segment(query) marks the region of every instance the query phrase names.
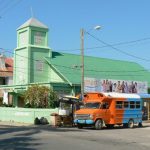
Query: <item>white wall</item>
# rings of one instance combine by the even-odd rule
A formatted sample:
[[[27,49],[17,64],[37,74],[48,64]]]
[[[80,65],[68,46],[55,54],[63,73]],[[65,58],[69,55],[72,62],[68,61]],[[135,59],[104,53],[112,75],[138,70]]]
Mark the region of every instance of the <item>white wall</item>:
[[[6,80],[6,85],[12,85],[13,83],[13,77],[7,77]]]

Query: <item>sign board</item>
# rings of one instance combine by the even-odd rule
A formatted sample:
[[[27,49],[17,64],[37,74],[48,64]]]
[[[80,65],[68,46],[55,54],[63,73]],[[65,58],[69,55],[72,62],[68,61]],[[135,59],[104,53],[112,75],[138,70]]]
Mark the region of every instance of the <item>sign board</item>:
[[[87,92],[101,92],[102,91],[101,88],[101,81],[95,78],[84,78],[84,91]]]
[[[148,93],[148,84],[147,82],[135,81],[120,80],[106,79],[102,79],[90,78],[86,77],[85,79],[84,77],[84,91],[87,92],[111,92],[128,93]]]

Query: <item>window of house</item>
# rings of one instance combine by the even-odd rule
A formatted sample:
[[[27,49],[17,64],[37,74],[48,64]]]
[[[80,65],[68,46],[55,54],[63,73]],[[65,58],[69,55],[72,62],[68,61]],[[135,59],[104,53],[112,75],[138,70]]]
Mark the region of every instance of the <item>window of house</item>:
[[[43,61],[40,60],[36,60],[36,71],[43,71]]]
[[[44,46],[45,45],[45,41],[46,33],[45,32],[33,31],[33,35],[32,44],[37,45]]]

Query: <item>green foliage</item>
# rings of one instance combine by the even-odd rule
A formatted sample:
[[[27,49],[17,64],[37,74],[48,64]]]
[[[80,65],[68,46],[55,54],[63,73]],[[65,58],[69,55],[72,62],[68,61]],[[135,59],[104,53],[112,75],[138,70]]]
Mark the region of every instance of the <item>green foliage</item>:
[[[34,108],[53,108],[57,107],[57,94],[50,88],[46,86],[33,85],[29,87],[28,87],[27,91],[24,94],[26,105],[24,106],[29,108],[31,107]]]

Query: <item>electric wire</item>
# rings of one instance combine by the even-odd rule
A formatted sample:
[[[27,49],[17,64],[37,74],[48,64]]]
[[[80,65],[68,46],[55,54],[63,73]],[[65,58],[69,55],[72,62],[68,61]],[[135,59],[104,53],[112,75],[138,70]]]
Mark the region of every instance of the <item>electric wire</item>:
[[[2,9],[1,10],[0,16],[1,18],[5,15],[12,9],[22,2],[24,0],[16,0],[15,2],[10,4],[9,2],[10,5],[5,5],[8,6]],[[12,0],[10,1],[13,2]]]
[[[129,73],[134,72],[146,72],[146,70],[142,70],[128,71],[123,71],[125,70],[119,71],[109,71],[111,70],[107,71],[92,70],[90,70],[86,69],[84,70],[88,72],[85,74],[90,75],[88,74],[93,75],[96,73],[96,74],[99,73],[107,73],[105,72],[109,73],[113,73],[111,72],[115,73],[117,72],[120,73],[124,73],[124,72],[128,73],[131,72]],[[75,70],[76,71],[80,71],[80,68],[73,69],[72,67],[64,66],[63,65],[51,64],[59,67],[62,67],[64,71],[64,69],[66,69],[65,72],[67,71],[67,73],[65,74],[69,74],[74,75]],[[135,76],[136,75],[131,74],[112,74],[108,75],[110,74],[105,74],[105,76]],[[17,71],[21,72],[23,71],[20,71],[20,69],[26,70],[29,68],[23,68],[25,67],[21,68],[23,67],[13,67],[15,68],[19,68],[19,69],[15,71],[19,72]],[[43,69],[43,71],[49,73],[49,71]],[[142,76],[144,76],[140,74],[138,75],[137,73],[136,76]],[[30,59],[28,57],[24,57],[26,58]],[[45,63],[48,64],[46,61]],[[34,58],[33,61],[35,61]],[[69,69],[70,72],[68,72]],[[26,73],[26,72],[22,72],[24,73]],[[44,61],[42,62],[44,63]],[[30,68],[28,69],[30,70]],[[43,77],[45,77],[44,75]],[[40,76],[41,78],[41,75]]]
[[[148,38],[143,38],[135,40],[123,42],[115,43],[116,44],[111,44],[111,46],[115,46],[126,45],[135,43],[136,45],[136,43],[148,40],[150,40],[150,37],[146,37]],[[103,48],[110,47],[109,45],[105,45],[103,46],[89,47],[86,48],[85,46],[85,50],[87,51],[88,50],[99,49]],[[63,52],[68,51],[79,51],[82,49],[78,48],[74,48],[76,49],[55,49],[55,51],[65,51]]]
[[[107,43],[102,40],[101,40],[93,35],[87,32],[86,33],[96,40],[100,42],[109,47],[110,47],[116,51],[131,57],[138,59],[143,61],[150,62],[150,59],[147,59],[139,57],[134,55],[121,50],[117,48],[112,45]]]
[[[85,71],[100,72],[106,72],[104,73],[109,72],[137,72],[135,73],[139,72],[143,72],[150,71],[145,69],[137,70],[99,70],[89,69],[85,69]],[[32,60],[33,61],[37,61],[39,60],[31,58],[24,56],[20,55],[13,52],[11,52],[7,50],[5,51],[7,51],[16,55],[19,57],[20,57]],[[56,64],[51,64],[59,67],[61,67],[71,69],[75,69],[71,66],[67,66]],[[80,67],[79,65],[76,69],[80,70],[80,68],[78,67]],[[0,49],[4,50],[5,49],[0,48]],[[47,65],[47,62],[43,62],[46,63]]]
[[[122,42],[111,44],[111,46],[115,46],[126,45],[136,43],[134,44],[145,41],[150,40],[150,37],[145,37],[147,38],[143,38],[135,40]],[[85,48],[86,52],[88,50],[99,49],[103,48],[110,47],[109,45],[105,45],[103,46],[89,47]],[[80,51],[81,49],[80,48],[68,49],[56,49],[54,48],[55,51],[59,51],[63,52],[70,51]],[[4,48],[7,49],[14,49],[12,48]]]

